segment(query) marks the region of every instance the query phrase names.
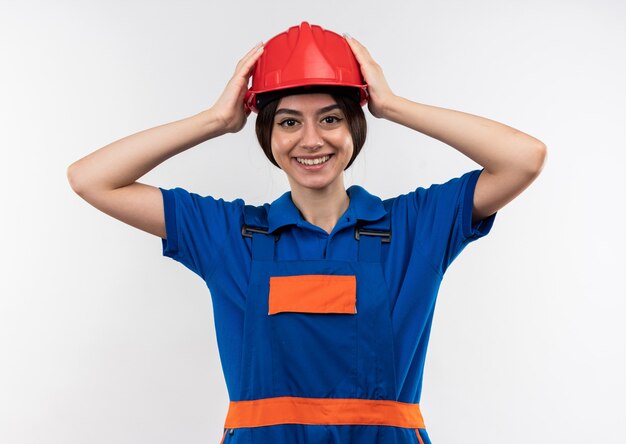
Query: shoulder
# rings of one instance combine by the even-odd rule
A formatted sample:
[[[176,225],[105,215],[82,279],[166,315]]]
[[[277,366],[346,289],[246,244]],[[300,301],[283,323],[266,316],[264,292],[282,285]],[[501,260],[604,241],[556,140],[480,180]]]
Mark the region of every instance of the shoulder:
[[[180,229],[186,228],[191,231],[199,231],[205,233],[211,232],[215,237],[231,231],[232,226],[243,223],[245,209],[249,205],[241,198],[230,199],[192,192],[182,187],[176,187],[169,189],[160,188],[163,196],[165,214],[172,227],[176,226]]]
[[[386,206],[401,205],[409,205],[415,207],[422,207],[442,202],[453,203],[458,202],[465,192],[472,191],[482,170],[471,170],[459,176],[442,181],[435,182],[427,186],[420,186],[406,193],[386,199],[383,201]]]
[[[209,204],[212,202],[218,202],[231,205],[246,205],[246,202],[241,198],[227,199],[207,194],[202,194],[190,191],[182,187],[167,188],[163,188],[159,188],[164,196],[171,196],[182,200],[191,201],[196,203]]]

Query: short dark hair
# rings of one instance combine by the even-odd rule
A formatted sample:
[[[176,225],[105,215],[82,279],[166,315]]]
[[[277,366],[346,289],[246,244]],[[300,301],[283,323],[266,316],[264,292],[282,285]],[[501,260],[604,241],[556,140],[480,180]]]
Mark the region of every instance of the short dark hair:
[[[352,137],[353,145],[353,154],[345,169],[349,168],[361,150],[365,142],[367,131],[367,125],[364,113],[358,101],[358,89],[345,87],[341,89],[335,88],[318,88],[313,92],[320,93],[327,93],[332,96],[345,116],[348,127]],[[271,97],[260,95],[259,99],[256,103],[263,104],[259,107],[259,111],[256,121],[256,134],[260,145],[267,158],[276,166],[280,168],[275,159],[272,153],[271,146],[271,139],[273,127],[274,116],[281,98],[286,96],[295,94],[312,93],[313,91],[308,89],[306,90],[299,89],[297,90],[287,90],[280,94],[273,93]]]

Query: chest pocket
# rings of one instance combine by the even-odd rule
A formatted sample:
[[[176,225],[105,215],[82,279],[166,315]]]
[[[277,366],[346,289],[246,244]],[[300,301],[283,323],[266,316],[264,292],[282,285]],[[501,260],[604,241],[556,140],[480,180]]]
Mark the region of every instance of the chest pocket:
[[[357,372],[357,280],[355,275],[304,274],[285,276],[270,276],[268,301],[268,314],[272,346],[273,386],[283,395],[324,397],[354,397]]]
[[[279,276],[270,277],[269,304],[269,315],[287,312],[310,313],[319,313],[352,314],[356,313],[356,276],[328,275],[319,274],[315,275]]]

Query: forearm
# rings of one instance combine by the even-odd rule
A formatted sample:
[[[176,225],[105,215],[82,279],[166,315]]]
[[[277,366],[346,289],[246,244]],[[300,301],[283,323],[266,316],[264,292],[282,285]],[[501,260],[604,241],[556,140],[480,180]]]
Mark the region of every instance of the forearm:
[[[512,169],[534,172],[541,168],[546,146],[536,138],[501,123],[489,119],[458,111],[413,102],[395,95],[385,108],[385,118],[413,129],[450,145],[482,166],[489,172],[494,174]]]
[[[88,188],[109,189],[114,189],[131,184],[169,158],[205,141],[223,134],[225,125],[209,109],[195,115],[139,132],[123,138],[95,151],[73,163],[68,167],[67,174],[72,187],[77,192]]]

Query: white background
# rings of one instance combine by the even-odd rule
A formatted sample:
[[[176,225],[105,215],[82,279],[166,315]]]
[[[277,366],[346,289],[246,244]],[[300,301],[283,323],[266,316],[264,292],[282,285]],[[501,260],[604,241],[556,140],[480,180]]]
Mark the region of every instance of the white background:
[[[186,443],[219,443],[228,400],[216,346],[210,295],[203,281],[179,264],[162,256],[161,239],[128,226],[96,210],[72,192],[66,177],[66,166],[93,151],[131,133],[193,115],[211,106],[230,77],[238,60],[255,44],[305,20],[358,38],[380,63],[394,92],[417,102],[465,111],[500,121],[542,140],[549,148],[543,173],[525,192],[499,212],[491,234],[467,247],[448,270],[440,290],[426,366],[422,408],[433,443],[623,443],[625,381],[624,187],[626,100],[626,3],[619,1],[414,1],[410,2],[142,1],[1,1],[0,6],[0,183],[2,248],[0,290],[0,441],[4,443]],[[259,204],[271,201],[289,189],[283,174],[266,160],[256,142],[252,115],[242,132],[212,140],[166,161],[139,181],[167,188],[179,186],[198,193]],[[367,114],[370,129],[364,151],[346,174],[346,187],[356,182],[383,199],[446,180],[481,167],[444,143]]]

